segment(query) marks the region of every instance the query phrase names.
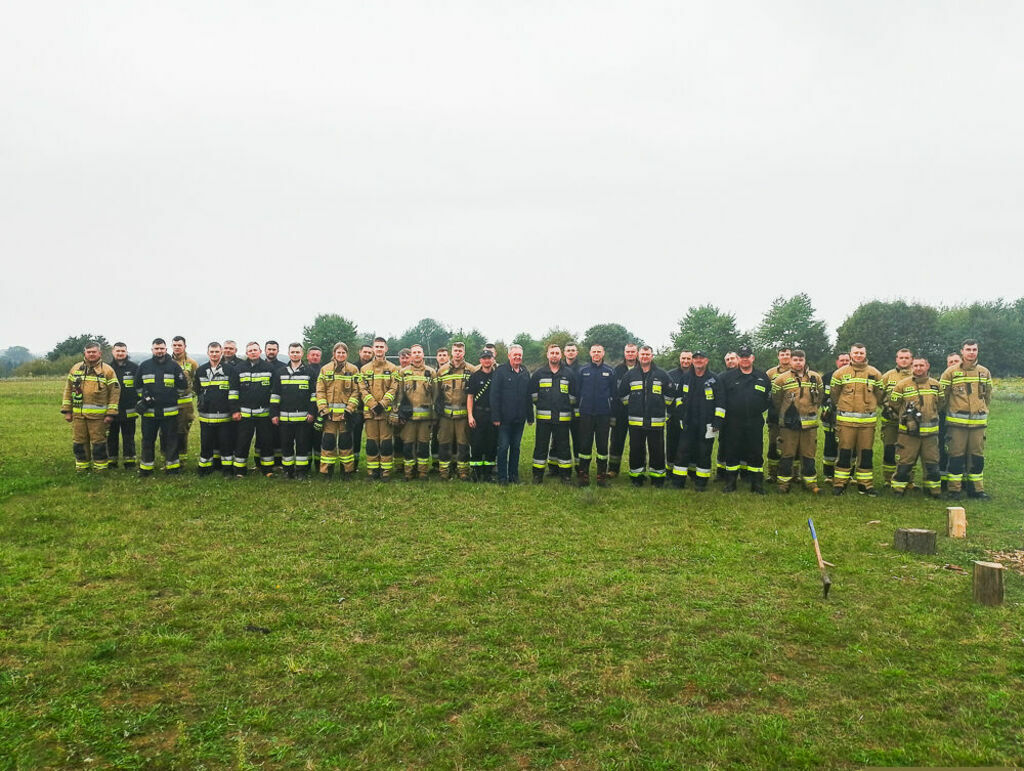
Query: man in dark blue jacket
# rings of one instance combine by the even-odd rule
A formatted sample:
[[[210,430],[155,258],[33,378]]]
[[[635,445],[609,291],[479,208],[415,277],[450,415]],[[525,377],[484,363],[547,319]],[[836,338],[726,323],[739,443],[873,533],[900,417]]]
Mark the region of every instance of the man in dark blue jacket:
[[[142,429],[141,454],[139,469],[140,476],[151,476],[155,466],[155,445],[159,435],[167,473],[176,474],[180,472],[180,467],[177,426],[179,408],[178,398],[188,385],[182,369],[167,353],[166,340],[157,337],[152,344],[152,358],[141,363],[136,373],[136,382],[140,397],[137,409],[141,417]]]
[[[491,420],[498,429],[497,462],[497,482],[503,485],[519,482],[520,444],[526,422],[533,423],[533,411],[530,393],[530,374],[522,364],[523,348],[514,343],[508,350],[509,363],[496,368],[491,387]]]
[[[603,345],[595,344],[590,347],[590,362],[578,370],[578,402],[579,414],[577,454],[577,479],[580,486],[588,486],[592,447],[596,444],[597,485],[601,487],[607,487],[608,455],[608,445],[612,407],[617,397],[617,379],[614,370],[604,362],[605,351]]]

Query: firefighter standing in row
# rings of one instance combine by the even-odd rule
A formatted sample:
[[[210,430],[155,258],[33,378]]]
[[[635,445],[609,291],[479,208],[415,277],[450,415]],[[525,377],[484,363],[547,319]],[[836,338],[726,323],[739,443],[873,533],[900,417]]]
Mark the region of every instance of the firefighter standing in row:
[[[262,351],[258,342],[252,341],[246,345],[246,359],[238,370],[241,420],[238,425],[236,445],[234,455],[234,470],[237,478],[245,476],[248,464],[248,454],[255,438],[254,451],[258,467],[265,476],[272,477],[274,462],[274,426],[271,422],[271,410],[280,400],[279,377],[274,366],[261,356]]]
[[[486,348],[480,353],[478,368],[470,377],[467,383],[467,421],[470,431],[470,464],[475,482],[495,482],[496,455],[498,428],[493,424],[490,402],[492,380],[495,370],[495,360],[493,351]]]
[[[392,425],[390,418],[398,384],[398,368],[386,359],[388,347],[384,337],[376,337],[373,344],[374,359],[361,368],[359,384],[363,408],[367,473],[370,478],[389,480],[392,472],[394,446]]]
[[[448,480],[451,476],[451,462],[454,454],[459,479],[465,481],[470,480],[470,433],[467,404],[468,382],[476,368],[465,360],[465,343],[456,341],[452,345],[451,360],[437,370],[437,411],[440,422],[438,430],[438,452],[440,477]]]
[[[188,442],[190,432],[195,416],[195,407],[193,389],[193,378],[199,364],[187,354],[185,337],[179,335],[172,338],[172,357],[182,370],[188,385],[184,392],[179,395],[179,408],[177,425],[179,458],[182,462],[187,458]]]
[[[356,473],[355,456],[359,449],[354,446],[352,427],[353,418],[361,412],[360,375],[358,368],[347,360],[348,348],[344,342],[337,342],[333,348],[331,361],[320,369],[316,385],[316,405],[323,427],[319,472],[326,478],[333,476],[336,466],[340,466],[339,477],[344,478]]]
[[[166,341],[161,338],[154,338],[151,349],[153,357],[141,363],[137,372],[140,399],[137,409],[141,417],[141,455],[139,465],[139,476],[151,476],[155,466],[155,445],[159,436],[167,474],[176,474],[181,471],[178,450],[178,416],[180,395],[190,387],[180,366],[168,355]]]
[[[882,464],[884,484],[888,487],[896,470],[896,454],[899,430],[899,416],[892,412],[891,396],[896,384],[912,375],[911,364],[913,356],[909,348],[901,348],[896,353],[895,366],[882,374],[882,382],[884,390],[883,407],[881,414],[880,429],[883,447],[883,459]]]
[[[434,420],[434,405],[436,398],[436,372],[425,364],[423,347],[417,344],[410,347],[410,363],[399,371],[397,378],[397,386],[395,403],[397,410],[393,415],[401,426],[404,460],[403,476],[406,481],[413,481],[417,476],[424,481],[429,477],[431,430]]]
[[[629,427],[625,405],[618,397],[614,405],[611,420],[611,430],[609,450],[609,466],[608,477],[615,478],[619,473]],[[638,346],[634,343],[627,343],[624,347],[624,360],[614,367],[616,379],[616,393],[627,373],[637,364],[638,354]]]
[[[136,466],[136,431],[138,414],[136,408],[138,397],[136,382],[138,364],[129,358],[126,343],[116,342],[113,347],[111,365],[117,377],[120,389],[118,412],[108,427],[107,440],[107,453],[110,466],[117,467],[120,445],[123,446],[123,465],[127,470]]]
[[[271,408],[271,422],[278,427],[282,453],[282,464],[287,478],[307,479],[310,464],[312,425],[317,415],[316,378],[302,360],[304,351],[301,344],[293,341],[288,348],[289,361],[279,373],[279,402]]]
[[[764,495],[764,414],[770,404],[771,382],[763,371],[754,369],[755,358],[751,347],[744,346],[737,349],[738,366],[721,375],[721,386],[725,401],[725,415],[719,445],[719,456],[725,460],[725,480],[724,493],[736,492],[739,477],[749,480],[751,492]]]
[[[781,435],[778,416],[775,412],[774,406],[769,403],[767,418],[768,428],[768,446],[766,463],[769,483],[777,482],[777,469],[779,460],[781,456],[780,449],[780,441]],[[790,367],[791,348],[784,346],[777,350],[778,364],[768,369],[766,375],[771,384],[778,375],[787,371]]]
[[[983,485],[985,435],[992,394],[991,374],[987,368],[978,364],[979,345],[976,339],[966,339],[961,346],[962,363],[946,369],[939,380],[942,387],[946,403],[946,426],[948,442],[948,469],[947,496],[953,500],[962,499],[962,479],[966,473],[968,498],[989,499]]]
[[[553,343],[548,345],[546,354],[547,364],[534,372],[530,380],[530,391],[537,423],[532,467],[534,484],[543,483],[545,467],[550,462],[557,466],[559,478],[563,484],[571,484],[572,464],[570,445],[570,426],[576,407],[576,384],[574,375],[562,362],[562,351],[559,345]]]
[[[884,389],[879,371],[867,363],[867,353],[864,345],[857,343],[850,348],[851,363],[834,372],[830,386],[830,396],[836,408],[836,430],[839,449],[833,486],[833,495],[842,495],[852,478],[857,484],[858,492],[873,497],[878,496],[873,487],[873,448],[878,407],[884,398]],[[857,468],[854,475],[853,468],[855,463]]]
[[[364,430],[364,412],[361,395],[358,409],[347,422],[351,430],[354,462],[354,471],[358,471]],[[363,367],[373,361],[374,357],[373,346],[369,344],[364,344],[359,347],[358,361],[352,362],[357,370],[361,372]]]
[[[619,396],[626,409],[630,443],[629,462],[629,472],[632,484],[637,487],[644,485],[645,471],[649,475],[653,486],[662,487],[665,481],[665,443],[664,430],[669,409],[674,401],[673,386],[666,372],[653,363],[653,350],[648,344],[638,348],[638,365],[626,372],[619,384]]]
[[[924,488],[931,497],[940,498],[941,476],[939,466],[938,432],[940,415],[944,406],[944,397],[939,381],[929,376],[929,361],[923,357],[912,358],[910,376],[901,380],[891,389],[889,397],[890,413],[896,417],[898,428],[896,461],[897,467],[891,481],[893,493],[898,496],[903,496],[907,490],[913,468],[920,457],[924,471]]]
[[[772,403],[779,422],[780,434],[780,457],[777,478],[779,492],[788,493],[794,476],[798,473],[805,489],[814,494],[818,493],[816,465],[817,438],[819,422],[818,411],[824,399],[824,389],[821,374],[807,368],[805,352],[799,348],[791,351],[788,370],[774,378],[772,386]],[[799,468],[795,467],[799,458]]]
[[[943,492],[947,491],[949,475],[948,462],[948,445],[946,427],[946,412],[944,408],[940,414],[938,437],[940,474],[942,479],[941,488]],[[962,358],[959,352],[952,352],[947,354],[945,370],[951,368],[958,366],[962,363]]]
[[[322,417],[318,414],[311,425],[310,448],[310,466],[311,472],[316,472],[319,468],[321,456],[323,421]],[[310,346],[306,351],[306,366],[312,377],[315,388],[322,366],[322,349],[317,346]]]
[[[611,416],[614,405],[618,403],[615,371],[604,362],[605,351],[602,345],[594,344],[589,348],[590,362],[579,369],[577,381],[579,420],[577,454],[577,479],[580,486],[588,486],[590,481],[589,474],[592,450],[596,451],[597,486],[607,487],[608,467],[608,449]]]
[[[679,432],[675,456],[673,460],[672,481],[673,487],[681,489],[686,486],[687,477],[691,475],[696,492],[705,492],[711,477],[712,457],[715,438],[719,435],[726,413],[721,385],[715,374],[708,370],[708,355],[699,350],[692,353],[692,367],[684,373],[675,388],[675,399],[674,420],[678,421]]]
[[[88,471],[91,462],[94,471],[104,471],[108,468],[107,430],[118,415],[121,388],[113,367],[101,361],[101,348],[98,342],[88,342],[83,350],[83,360],[73,366],[69,372],[63,393],[61,411],[66,421],[72,424],[72,446],[77,471]]]
[[[666,460],[672,465],[676,461],[679,439],[680,425],[682,421],[682,416],[678,414],[679,408],[678,400],[672,407],[669,421],[666,426]],[[678,396],[683,378],[693,370],[693,350],[686,348],[680,352],[677,366],[666,372],[673,384],[674,393]]]
[[[210,342],[207,348],[208,362],[198,367],[193,376],[193,388],[198,397],[198,411],[200,426],[200,447],[197,473],[204,475],[211,473],[219,462],[223,475],[229,477],[234,475],[235,425],[241,418],[239,386],[237,369],[223,360],[223,348],[218,342]]]
[[[838,442],[836,436],[836,420],[834,403],[831,396],[831,383],[834,372],[850,363],[850,357],[848,352],[837,355],[834,369],[824,374],[822,378],[824,393],[824,398],[821,416],[824,437],[823,456],[823,480],[825,484],[830,486],[834,484],[835,465],[838,455]]]

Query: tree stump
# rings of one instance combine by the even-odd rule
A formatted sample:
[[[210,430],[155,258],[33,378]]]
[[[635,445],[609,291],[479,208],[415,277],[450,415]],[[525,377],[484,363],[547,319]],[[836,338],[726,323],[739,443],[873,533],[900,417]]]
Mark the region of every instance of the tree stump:
[[[894,535],[894,548],[899,551],[907,551],[919,554],[937,554],[936,537],[936,532],[931,530],[912,528],[899,528]]]
[[[1003,580],[1004,566],[999,563],[976,561],[973,570],[973,594],[975,601],[985,605],[992,606],[1002,604],[1004,597],[1004,589]]]
[[[955,506],[947,507],[947,536],[953,538],[965,538],[967,524],[965,510],[963,507]]]

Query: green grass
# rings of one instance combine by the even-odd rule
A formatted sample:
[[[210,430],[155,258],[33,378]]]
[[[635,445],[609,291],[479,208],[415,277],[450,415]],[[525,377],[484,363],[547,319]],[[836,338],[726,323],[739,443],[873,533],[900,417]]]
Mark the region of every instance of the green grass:
[[[68,428],[57,414],[58,382],[0,384],[0,768],[68,767],[505,768],[849,767],[911,765],[1016,765],[1024,763],[1024,581],[1011,572],[1004,606],[986,609],[971,602],[970,563],[992,549],[1020,549],[1024,402],[1000,400],[990,433],[986,482],[996,501],[968,505],[968,540],[945,539],[945,506],[914,497],[907,500],[707,493],[631,489],[624,479],[606,490],[524,486],[502,489],[461,484],[330,484],[186,477],[141,480],[122,471],[75,477]],[[925,557],[892,552],[892,532],[901,525],[939,530],[939,555]],[[835,584],[824,602],[805,521],[813,515]],[[946,562],[964,566],[966,575],[941,569]]]

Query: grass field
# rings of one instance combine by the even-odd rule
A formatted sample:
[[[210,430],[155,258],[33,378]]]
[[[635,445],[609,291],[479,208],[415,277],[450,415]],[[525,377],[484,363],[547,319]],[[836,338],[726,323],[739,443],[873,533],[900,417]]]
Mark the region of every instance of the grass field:
[[[1008,570],[1005,605],[987,609],[971,602],[971,560],[1022,547],[1024,403],[1009,385],[994,408],[985,481],[995,501],[967,504],[968,540],[945,539],[945,504],[909,500],[707,493],[632,488],[621,478],[608,490],[444,484],[305,483],[260,479],[137,478],[122,471],[75,476],[68,428],[57,413],[61,384],[53,381],[0,383],[0,767],[524,768],[839,767],[914,765],[1018,765],[1024,763],[1024,579]],[[905,526],[939,530],[939,554],[926,557],[892,552],[893,530]],[[829,600],[824,599],[805,520],[813,515],[834,582]]]

